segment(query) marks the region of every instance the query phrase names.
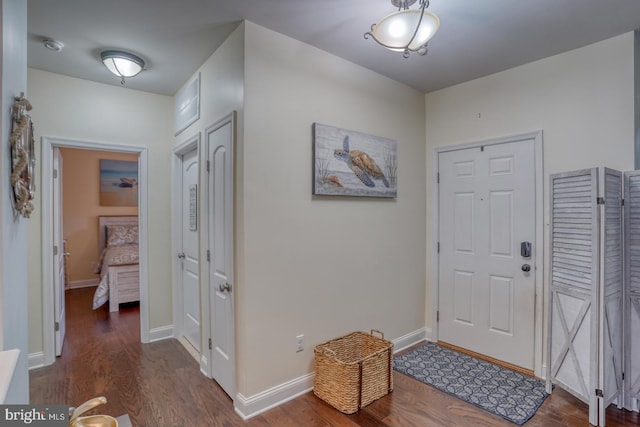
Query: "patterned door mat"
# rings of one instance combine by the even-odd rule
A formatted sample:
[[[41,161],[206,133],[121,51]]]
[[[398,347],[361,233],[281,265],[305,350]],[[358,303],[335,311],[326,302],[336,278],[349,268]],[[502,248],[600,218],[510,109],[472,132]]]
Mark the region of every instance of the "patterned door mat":
[[[394,359],[394,369],[487,411],[521,426],[532,417],[548,395],[545,390],[545,383],[540,380],[502,367],[495,364],[450,350],[430,342],[425,345]]]

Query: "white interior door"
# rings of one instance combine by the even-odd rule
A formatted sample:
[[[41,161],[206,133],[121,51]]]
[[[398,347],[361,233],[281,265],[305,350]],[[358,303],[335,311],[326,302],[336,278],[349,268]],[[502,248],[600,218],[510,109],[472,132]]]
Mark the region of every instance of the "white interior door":
[[[439,340],[531,370],[534,368],[534,344],[536,252],[535,229],[535,149],[533,139],[438,153],[439,185],[439,315],[438,332]],[[521,242],[529,242],[528,254],[521,254]]]
[[[198,178],[198,152],[196,148],[182,156],[182,219],[181,224],[182,250],[179,256],[182,266],[182,293],[183,333],[185,338],[199,354],[201,349],[200,326],[199,261],[198,238],[198,190],[197,186]]]
[[[63,160],[59,149],[56,146],[53,151],[53,179],[52,183],[53,207],[52,213],[53,223],[53,236],[54,248],[53,253],[54,261],[53,259],[54,314],[55,336],[55,353],[57,357],[61,355],[64,342],[66,328],[65,319],[65,291],[64,286],[65,282],[64,247],[63,243],[62,200],[63,195],[62,188],[62,170]]]
[[[210,316],[212,376],[231,397],[235,395],[234,317],[233,252],[233,161],[234,115],[231,115],[206,130],[208,160],[210,165],[208,179],[208,244],[210,256],[209,277]]]

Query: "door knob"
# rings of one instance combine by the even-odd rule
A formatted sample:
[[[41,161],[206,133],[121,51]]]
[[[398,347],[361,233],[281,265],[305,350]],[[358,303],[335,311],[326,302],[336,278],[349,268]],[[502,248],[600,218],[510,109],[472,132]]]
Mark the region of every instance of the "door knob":
[[[529,272],[531,270],[531,266],[528,264],[523,264],[521,268],[523,272]]]
[[[185,254],[186,253],[182,252],[177,254],[178,258],[184,260],[185,258]]]
[[[228,283],[223,283],[225,284],[220,284],[218,289],[219,289],[220,292],[230,292],[232,288],[232,286]]]

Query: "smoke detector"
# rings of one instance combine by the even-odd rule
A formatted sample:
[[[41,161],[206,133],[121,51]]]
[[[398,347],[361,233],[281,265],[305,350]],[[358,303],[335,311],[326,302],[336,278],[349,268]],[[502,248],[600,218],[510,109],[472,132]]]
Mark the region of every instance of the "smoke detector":
[[[56,40],[50,39],[44,39],[43,41],[43,45],[48,49],[55,52],[59,52],[63,49],[64,45],[62,42]]]

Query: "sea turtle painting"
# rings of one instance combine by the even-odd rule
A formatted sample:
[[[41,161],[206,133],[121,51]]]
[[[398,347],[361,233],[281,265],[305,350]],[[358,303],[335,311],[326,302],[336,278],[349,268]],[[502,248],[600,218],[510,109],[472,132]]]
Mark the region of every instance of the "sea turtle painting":
[[[368,187],[375,187],[375,184],[373,180],[381,180],[385,187],[389,188],[389,182],[380,168],[376,163],[373,158],[363,151],[359,150],[349,150],[349,137],[348,135],[344,137],[343,144],[343,149],[334,149],[334,157],[345,162],[348,166],[360,180],[362,183]]]

